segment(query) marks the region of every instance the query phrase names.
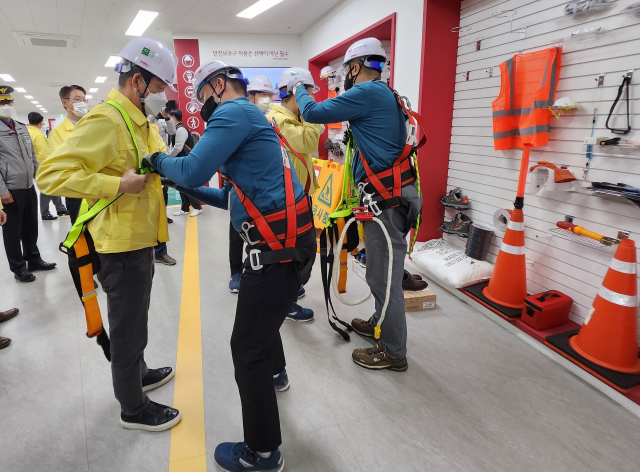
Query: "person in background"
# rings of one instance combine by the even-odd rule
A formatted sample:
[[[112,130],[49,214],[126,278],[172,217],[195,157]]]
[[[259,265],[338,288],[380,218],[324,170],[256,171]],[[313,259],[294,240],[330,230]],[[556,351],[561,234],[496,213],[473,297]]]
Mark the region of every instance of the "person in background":
[[[44,118],[39,112],[32,112],[28,114],[29,126],[28,130],[31,137],[39,164],[42,164],[45,159],[50,155],[51,151],[48,139],[42,130]],[[48,196],[41,192],[40,195],[40,212],[42,220],[54,220],[58,219],[49,212],[50,203],[53,202],[58,216],[70,215],[63,203],[61,197]]]
[[[368,175],[383,172],[392,168],[396,160],[406,152],[407,138],[407,129],[404,115],[391,88],[381,80],[381,74],[386,62],[386,54],[382,44],[377,38],[366,38],[351,45],[346,54],[343,65],[345,69],[345,93],[317,104],[300,81],[294,83],[295,96],[303,118],[318,123],[330,123],[348,121],[356,147],[352,173],[355,185],[364,184],[364,192],[373,196],[381,211],[377,217],[381,220],[389,235],[393,246],[393,264],[389,300],[379,342],[372,348],[355,349],[352,354],[353,361],[363,367],[376,370],[387,369],[400,372],[408,370],[407,353],[407,327],[402,283],[404,274],[404,262],[407,250],[407,235],[421,210],[422,204],[414,174],[399,184],[401,193],[395,205],[384,199],[379,192],[369,181]],[[386,238],[377,222],[364,222],[366,242],[366,280],[375,299],[375,314],[367,320],[357,318],[352,321],[353,329],[362,336],[373,337],[386,297],[389,256]],[[365,169],[365,159],[370,171]]]
[[[20,312],[16,307],[5,312],[0,312],[0,323],[7,321],[11,319],[16,316]],[[2,204],[0,201],[0,226],[2,226],[6,223],[7,217],[3,210]],[[11,339],[2,337],[0,335],[0,349],[4,349],[11,343]]]
[[[3,211],[6,215],[6,222],[3,227],[3,235],[4,245],[10,269],[14,274],[14,278],[21,282],[31,282],[37,279],[32,271],[45,271],[55,269],[56,263],[43,262],[37,246],[38,232],[38,199],[34,184],[35,175],[39,167],[32,141],[26,126],[11,118],[15,113],[13,104],[12,87],[0,85],[0,202],[4,207]]]
[[[173,157],[180,157],[188,155],[194,145],[191,134],[187,128],[182,122],[182,112],[179,110],[171,110],[169,114],[175,125],[176,131],[174,135],[169,137],[170,146],[168,154]],[[182,201],[181,209],[173,214],[175,216],[187,215],[188,214],[192,217],[196,217],[201,214],[202,210],[200,201],[181,192],[180,194]],[[193,211],[189,210],[192,205]]]
[[[123,428],[158,432],[171,428],[181,421],[181,413],[174,408],[151,401],[145,392],[164,385],[174,377],[176,371],[170,367],[151,369],[147,367],[144,352],[147,344],[150,300],[155,267],[153,247],[168,240],[168,226],[159,175],[141,172],[143,155],[160,148],[158,134],[150,131],[147,114],[158,114],[167,101],[164,91],[166,86],[172,87],[178,59],[163,42],[139,36],[130,40],[119,54],[122,59],[114,68],[119,74],[117,90],[111,90],[105,102],[98,105],[78,124],[69,137],[44,163],[38,175],[38,185],[48,193],[87,199],[91,205],[99,199],[113,200],[118,197],[117,204],[108,205],[90,221],[87,228],[92,237],[101,266],[97,276],[107,297],[109,334],[111,345],[111,366],[114,394],[121,406],[120,423]],[[128,128],[125,117],[131,121],[132,131]]]
[[[166,149],[168,139],[167,130],[167,126],[165,121],[160,112],[157,116],[149,115],[148,119],[150,123],[150,127],[155,127]],[[166,207],[168,204],[168,188],[163,185],[163,195]],[[173,223],[173,219],[167,217],[167,221],[169,224]]]
[[[230,222],[229,235],[229,260],[231,276],[229,282],[229,289],[231,293],[238,293],[240,286],[240,280],[243,268],[243,255],[244,241]],[[265,76],[259,76],[250,79],[247,88],[249,101],[257,106],[263,113],[267,113],[269,109],[269,105],[273,102],[272,97],[275,91],[269,78]]]
[[[167,254],[167,242],[159,242],[154,248],[154,252],[155,262],[171,266],[176,265],[176,260]],[[158,132],[158,125],[150,121],[150,139],[152,138],[157,142],[156,147],[163,152],[167,151],[166,145]],[[163,198],[165,205],[165,216],[166,214],[166,206],[168,202],[168,191],[167,187],[162,185]],[[167,223],[171,223],[174,221],[167,217]],[[151,114],[148,119],[154,118]]]
[[[289,151],[289,156],[299,180],[304,188],[310,178],[308,196],[312,196],[318,188],[316,176],[313,165],[313,159],[311,154],[317,150],[320,137],[323,131],[322,125],[312,124],[301,118],[299,109],[292,91],[293,82],[303,82],[308,92],[311,96],[318,90],[309,71],[301,68],[291,68],[284,71],[280,79],[278,86],[281,105],[271,103],[267,117],[269,121],[275,120],[282,134],[292,148],[296,152],[304,159],[305,163],[301,162],[299,158]],[[295,302],[286,319],[301,322],[308,322],[314,319],[314,310],[302,307]],[[301,286],[297,298],[302,298],[305,294],[305,287]]]
[[[52,152],[62,145],[69,136],[80,119],[90,111],[86,97],[86,92],[84,88],[78,85],[70,85],[60,88],[59,95],[63,107],[67,114],[62,123],[54,128],[49,135],[49,142]],[[73,224],[77,218],[82,199],[72,198],[65,198],[66,206]]]

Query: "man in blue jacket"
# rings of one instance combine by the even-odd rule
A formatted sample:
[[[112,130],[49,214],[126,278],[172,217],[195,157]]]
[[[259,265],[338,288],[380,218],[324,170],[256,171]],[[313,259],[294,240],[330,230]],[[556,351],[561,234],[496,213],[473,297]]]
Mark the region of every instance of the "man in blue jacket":
[[[202,137],[187,156],[174,158],[162,153],[146,156],[153,167],[178,185],[178,190],[211,205],[226,209],[230,191],[231,222],[248,244],[231,343],[232,354],[242,406],[245,442],[222,443],[216,449],[214,458],[220,467],[228,471],[281,471],[285,465],[279,450],[281,435],[275,390],[288,389],[284,354],[279,330],[297,296],[299,287],[308,281],[316,252],[315,233],[307,199],[292,167],[287,153],[281,147],[277,136],[261,111],[246,98],[246,82],[239,69],[223,61],[214,61],[199,67],[194,76],[199,101],[203,104],[201,116],[208,123]],[[202,187],[218,169],[233,183],[233,188],[227,184],[221,189]],[[273,215],[269,224],[261,216]]]
[[[319,124],[348,121],[356,146],[353,173],[355,184],[366,183],[365,192],[372,194],[382,211],[378,218],[382,221],[390,236],[393,248],[393,264],[389,303],[381,330],[381,341],[373,348],[353,350],[353,361],[366,368],[407,371],[406,346],[407,332],[402,283],[407,245],[406,237],[421,210],[421,200],[414,177],[401,188],[401,198],[396,200],[397,205],[384,208],[383,198],[370,182],[363,158],[373,174],[377,174],[391,169],[396,161],[406,151],[407,133],[404,115],[391,88],[381,80],[381,73],[386,62],[386,54],[380,41],[374,38],[367,38],[352,44],[345,56],[345,93],[317,104],[302,85],[296,88],[296,100],[304,120]],[[367,269],[366,278],[375,299],[375,312],[369,320],[355,319],[351,323],[355,331],[364,336],[374,337],[374,328],[380,319],[387,292],[387,275],[389,260],[387,240],[377,222],[364,222],[367,253]]]

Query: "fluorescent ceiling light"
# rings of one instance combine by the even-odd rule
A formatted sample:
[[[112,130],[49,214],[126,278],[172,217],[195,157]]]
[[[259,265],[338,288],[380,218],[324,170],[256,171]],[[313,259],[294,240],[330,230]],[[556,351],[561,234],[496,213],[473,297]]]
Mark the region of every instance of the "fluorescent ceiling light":
[[[90,93],[94,93],[98,91],[98,88],[90,88],[89,91]]]
[[[11,75],[7,74],[0,74],[0,79],[1,79],[6,82],[15,82]]]
[[[37,101],[31,101],[31,103],[35,104],[39,104],[39,102]]]
[[[239,17],[251,19],[272,7],[283,1],[284,0],[260,0],[249,7],[236,15]]]
[[[150,25],[153,21],[158,15],[158,12],[155,12],[140,10],[132,22],[125,34],[131,36],[141,36]]]
[[[48,111],[43,109],[42,111],[45,113],[48,113]]]
[[[33,99],[33,96],[29,95],[25,95],[24,97],[30,100]]]
[[[89,99],[93,98],[93,95],[85,95],[87,96],[84,98]]]
[[[103,76],[98,76],[95,81],[95,83],[104,83],[106,81],[107,77]]]
[[[20,87],[16,87],[15,90],[16,91],[20,93],[26,93],[26,90],[25,89]]]
[[[118,56],[110,56],[105,64],[105,67],[113,67],[117,64],[121,62],[121,58]]]

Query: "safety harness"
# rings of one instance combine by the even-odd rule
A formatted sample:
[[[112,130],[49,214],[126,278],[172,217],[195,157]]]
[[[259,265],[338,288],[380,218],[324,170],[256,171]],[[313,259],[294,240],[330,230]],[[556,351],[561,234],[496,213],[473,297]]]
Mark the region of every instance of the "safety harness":
[[[69,269],[77,291],[85,310],[87,329],[87,338],[97,337],[97,342],[101,347],[107,360],[111,361],[110,350],[110,341],[103,327],[102,318],[97,298],[97,289],[93,277],[100,270],[100,262],[91,235],[87,230],[89,222],[123,195],[119,193],[114,199],[100,199],[89,207],[86,199],[82,201],[78,218],[70,230],[64,242],[60,244],[59,249],[68,256]],[[105,101],[105,103],[115,107],[121,115],[130,133],[136,151],[139,171],[143,174],[150,173],[150,168],[141,168],[141,158],[131,118],[121,105],[113,101]]]
[[[307,194],[311,179],[309,175],[305,189],[305,193],[296,201],[294,189],[290,159],[287,148],[307,166],[303,158],[292,149],[281,133],[274,119],[272,126],[278,138],[281,150],[284,174],[285,200],[285,208],[262,214],[255,205],[236,183],[227,175],[222,175],[223,180],[231,183],[234,187],[240,202],[251,220],[243,222],[240,235],[249,246],[257,246],[250,250],[246,264],[254,270],[258,270],[266,265],[296,261],[300,270],[312,260],[307,250],[296,247],[298,237],[313,229],[313,217],[311,213],[311,208]],[[259,249],[260,245],[264,249],[268,246],[270,250]]]
[[[337,287],[339,268],[334,264],[335,254],[341,253],[345,239],[347,252],[353,251],[359,245],[359,236],[354,222],[375,221],[381,226],[389,247],[389,262],[387,292],[380,319],[375,329],[375,338],[380,339],[381,326],[388,306],[393,253],[390,238],[382,222],[377,218],[383,210],[408,204],[402,193],[402,189],[416,181],[420,192],[418,167],[415,162],[417,150],[427,142],[420,115],[412,111],[409,100],[391,88],[398,105],[404,114],[407,131],[407,138],[402,154],[396,159],[391,167],[378,172],[373,171],[360,149],[359,155],[366,174],[365,180],[355,187],[352,162],[354,142],[350,129],[346,132],[345,141],[347,152],[345,158],[345,173],[339,207],[330,215],[320,240],[322,272],[322,277],[327,313],[331,325],[346,341],[350,339],[349,335],[334,324],[329,313],[329,305],[333,313],[333,318],[351,331],[352,327],[337,317],[331,301],[330,290],[332,278],[334,292],[341,302],[348,305],[356,305],[362,303],[371,297],[371,293],[361,300],[349,302],[342,298]],[[414,232],[408,253],[412,253],[420,223],[420,214],[412,225]],[[340,235],[335,226],[339,218],[345,218],[345,226]],[[422,132],[422,137],[418,141],[418,126]]]

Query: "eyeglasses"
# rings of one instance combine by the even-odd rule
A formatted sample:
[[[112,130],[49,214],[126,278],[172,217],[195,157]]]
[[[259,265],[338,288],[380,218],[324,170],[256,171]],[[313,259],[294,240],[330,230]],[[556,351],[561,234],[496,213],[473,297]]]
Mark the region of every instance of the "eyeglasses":
[[[79,97],[74,97],[76,98],[64,98],[67,100],[73,103],[82,102],[88,103],[88,101],[85,97],[84,99]]]

